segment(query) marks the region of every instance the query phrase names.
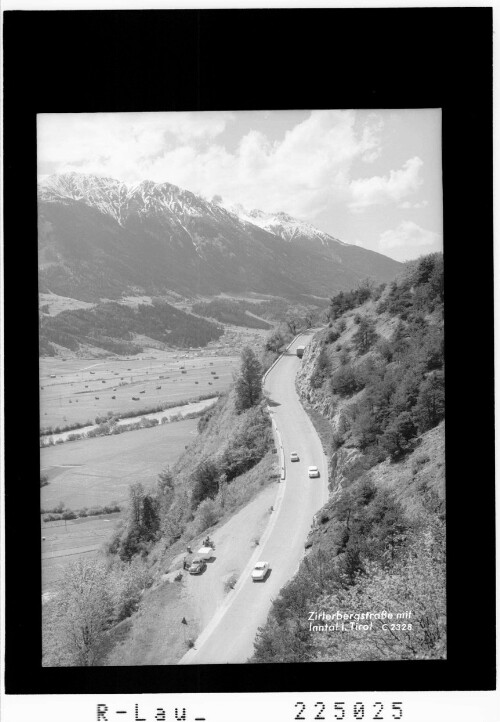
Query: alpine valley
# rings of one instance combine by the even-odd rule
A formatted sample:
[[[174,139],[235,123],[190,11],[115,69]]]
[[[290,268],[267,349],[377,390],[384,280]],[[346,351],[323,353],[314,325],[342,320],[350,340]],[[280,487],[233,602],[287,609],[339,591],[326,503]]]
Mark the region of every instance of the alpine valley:
[[[168,319],[159,319],[159,326],[168,327],[170,345],[204,345],[217,334],[207,319],[189,315],[192,303],[209,300],[222,295],[278,299],[293,304],[325,306],[332,293],[354,288],[367,277],[378,283],[390,281],[402,270],[402,264],[383,255],[341,241],[285,213],[267,214],[257,210],[246,211],[240,207],[228,209],[169,183],[154,183],[147,180],[131,186],[114,179],[73,173],[47,176],[40,181],[38,191],[39,265],[39,287],[42,309],[48,295],[76,301],[56,315],[41,316],[41,353],[51,353],[51,342],[74,350],[91,326],[95,330],[101,322],[94,317],[98,308],[101,317],[118,316],[117,323],[124,332],[137,332],[144,319],[136,318],[137,310],[117,304],[127,297],[160,297]],[[180,327],[194,329],[185,342],[174,333]],[[109,330],[109,322],[101,334],[107,338],[124,336]]]

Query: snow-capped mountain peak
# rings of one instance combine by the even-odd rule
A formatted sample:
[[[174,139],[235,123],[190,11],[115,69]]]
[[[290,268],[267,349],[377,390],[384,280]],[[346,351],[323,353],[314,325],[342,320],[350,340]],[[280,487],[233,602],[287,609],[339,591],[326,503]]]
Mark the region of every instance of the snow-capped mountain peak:
[[[208,201],[189,191],[167,182],[161,183],[145,180],[130,185],[112,178],[70,172],[63,174],[48,176],[40,180],[38,194],[40,200],[51,202],[68,202],[77,201],[96,208],[103,213],[111,216],[122,225],[131,214],[167,216],[172,220],[180,220],[195,216],[213,216],[218,217],[222,214],[227,215],[227,211],[221,207]]]
[[[240,203],[227,209],[245,222],[249,222],[290,242],[300,243],[305,246],[316,247],[331,251],[340,246],[346,246],[350,245],[320,230],[308,222],[298,219],[284,212],[267,213],[258,209],[247,210]],[[336,259],[341,262],[340,258]]]

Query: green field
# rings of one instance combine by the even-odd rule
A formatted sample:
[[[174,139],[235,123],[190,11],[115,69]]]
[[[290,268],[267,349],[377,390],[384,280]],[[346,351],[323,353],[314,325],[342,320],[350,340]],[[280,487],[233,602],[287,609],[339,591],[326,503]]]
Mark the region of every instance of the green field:
[[[109,536],[123,514],[113,514],[99,517],[91,517],[63,522],[42,523],[42,589],[45,593],[60,579],[66,566],[79,558],[94,556],[99,548]]]
[[[94,422],[96,416],[104,416],[110,411],[118,414],[135,411],[139,414],[143,409],[167,402],[179,402],[205,395],[224,391],[231,385],[234,371],[239,367],[239,358],[235,356],[199,356],[176,353],[157,352],[134,358],[92,359],[68,358],[65,362],[60,358],[41,358],[40,363],[40,425],[42,430],[57,426],[61,427],[76,423]],[[132,397],[140,399],[135,402]]]
[[[197,434],[197,419],[189,419],[146,429],[142,429],[113,436],[98,437],[40,449],[41,473],[48,476],[49,484],[41,488],[41,507],[45,509],[54,508],[61,500],[70,510],[113,502],[122,503],[128,499],[128,486],[139,481],[146,487],[154,486],[158,474],[165,466],[172,465]]]
[[[147,489],[155,486],[159,472],[168,465],[172,465],[197,434],[197,419],[188,419],[151,428],[128,432],[120,435],[94,438],[40,449],[42,473],[47,475],[50,484],[41,488],[41,509],[55,508],[61,500],[68,509],[98,506],[116,502],[125,508],[127,502],[129,485],[140,481]],[[61,576],[67,564],[81,557],[93,556],[110,535],[118,520],[123,516],[124,513],[46,523],[42,521],[41,535],[46,538],[42,543],[42,582],[44,592],[50,589]]]

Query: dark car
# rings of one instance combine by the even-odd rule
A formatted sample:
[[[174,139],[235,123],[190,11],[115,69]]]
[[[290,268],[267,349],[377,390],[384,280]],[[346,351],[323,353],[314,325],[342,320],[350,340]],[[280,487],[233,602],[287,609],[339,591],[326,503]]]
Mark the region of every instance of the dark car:
[[[188,569],[188,573],[195,575],[200,574],[205,570],[207,565],[206,564],[204,560],[200,559],[195,559],[191,564]]]

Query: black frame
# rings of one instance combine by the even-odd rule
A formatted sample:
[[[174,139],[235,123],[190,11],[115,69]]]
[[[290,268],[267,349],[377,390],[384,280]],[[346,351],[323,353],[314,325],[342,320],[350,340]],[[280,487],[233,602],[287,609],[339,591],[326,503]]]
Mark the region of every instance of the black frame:
[[[4,12],[5,86],[4,142],[5,276],[6,624],[6,694],[322,691],[387,690],[487,690],[495,687],[494,445],[493,388],[492,69],[492,8],[408,8],[398,9],[111,11],[12,11]],[[38,472],[38,322],[36,230],[36,114],[42,112],[334,108],[403,108],[434,107],[443,109],[444,247],[445,260],[447,395],[446,455],[448,506],[448,657],[446,661],[364,662],[306,665],[246,665],[243,672],[226,665],[155,667],[99,668],[41,668],[39,498],[30,491]]]

